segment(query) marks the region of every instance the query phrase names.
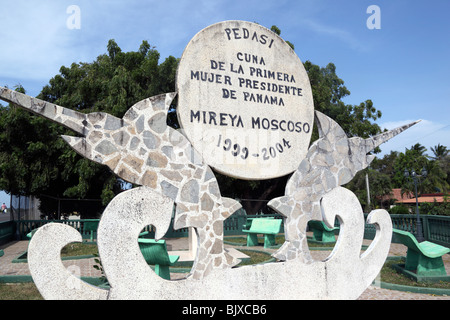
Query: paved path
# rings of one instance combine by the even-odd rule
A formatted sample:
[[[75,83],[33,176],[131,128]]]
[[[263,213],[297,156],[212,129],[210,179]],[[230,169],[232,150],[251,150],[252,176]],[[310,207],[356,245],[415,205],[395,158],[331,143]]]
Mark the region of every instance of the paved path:
[[[0,275],[29,275],[28,263],[12,263],[11,261],[21,255],[27,249],[28,241],[17,241],[2,245],[1,244],[0,249],[4,250],[4,256],[0,258]],[[384,289],[371,285],[359,298],[359,300],[450,300],[450,296],[438,296],[427,294],[422,294],[405,292],[393,290]],[[101,275],[100,271],[96,270],[93,266],[95,263],[93,258],[89,259],[73,260],[62,261],[64,265],[77,275],[92,277],[96,277]],[[182,250],[188,248],[186,238],[179,239],[168,240],[168,246],[169,250]],[[392,244],[390,250],[389,256],[406,256],[406,247],[400,244]],[[330,251],[317,251],[313,250],[311,253],[313,257],[318,260],[324,260],[330,253]],[[448,274],[450,274],[450,255],[444,255],[444,261]],[[172,280],[183,276],[183,274],[177,273],[172,273]],[[370,241],[364,240],[365,244],[370,244]],[[273,251],[268,248],[267,251]],[[262,249],[260,246],[258,249]]]

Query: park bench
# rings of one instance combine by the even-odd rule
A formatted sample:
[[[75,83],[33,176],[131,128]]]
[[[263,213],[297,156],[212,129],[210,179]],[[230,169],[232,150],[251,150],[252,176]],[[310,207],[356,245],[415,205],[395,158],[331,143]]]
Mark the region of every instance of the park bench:
[[[419,243],[411,233],[404,230],[392,229],[396,239],[404,245],[408,247],[405,265],[405,269],[409,271],[416,271],[417,276],[445,276],[447,275],[443,261],[442,256],[450,251],[450,249],[448,248],[431,242],[425,241]]]
[[[259,218],[247,218],[246,222],[243,226],[243,229],[241,230],[250,230],[251,225],[253,220]],[[263,219],[274,219],[274,217],[266,217]]]
[[[279,233],[282,221],[281,219],[259,218],[255,218],[252,222],[249,230],[241,230],[245,233],[247,233],[247,246],[258,246],[258,241],[257,234],[264,234],[264,249],[275,245],[275,235]]]
[[[313,232],[312,240],[315,241],[325,243],[334,243],[336,242],[334,230],[339,230],[339,227],[328,228],[323,221],[314,220],[310,220],[309,222],[308,220],[308,225],[309,229]]]
[[[178,260],[180,256],[176,255],[169,255],[167,249],[165,240],[159,240],[157,241],[153,239],[138,238],[139,247],[142,253],[147,264],[155,266],[155,273],[161,277],[165,279],[170,280],[170,274],[169,267],[175,264]]]

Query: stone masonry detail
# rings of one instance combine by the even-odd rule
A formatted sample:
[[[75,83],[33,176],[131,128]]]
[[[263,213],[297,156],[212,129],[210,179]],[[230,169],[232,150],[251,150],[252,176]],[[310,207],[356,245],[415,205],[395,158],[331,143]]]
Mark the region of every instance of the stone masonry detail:
[[[4,88],[0,87],[1,98],[70,128],[85,137],[62,136],[64,140],[76,151],[83,156],[98,163],[106,165],[121,178],[131,183],[150,187],[162,195],[172,199],[176,204],[176,214],[174,228],[195,227],[199,239],[198,258],[193,268],[193,276],[198,279],[208,274],[212,268],[221,268],[230,267],[240,262],[226,252],[223,246],[223,221],[241,207],[235,200],[221,197],[218,183],[211,169],[205,164],[186,138],[180,132],[166,125],[167,111],[176,93],[164,94],[142,100],[131,107],[121,119],[101,112],[86,114],[78,112]]]

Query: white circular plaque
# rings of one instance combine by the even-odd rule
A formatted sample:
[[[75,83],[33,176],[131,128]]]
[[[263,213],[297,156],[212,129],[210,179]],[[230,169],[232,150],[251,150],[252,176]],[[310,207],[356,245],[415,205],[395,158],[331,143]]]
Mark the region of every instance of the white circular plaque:
[[[303,65],[298,57],[288,44],[273,32],[257,24],[243,21],[225,21],[207,27],[194,36],[185,49],[178,67],[177,78],[178,103],[177,112],[180,123],[192,145],[202,156],[205,162],[223,174],[242,179],[255,180],[279,177],[293,172],[304,158],[308,148],[313,126],[314,110],[312,93],[308,77]]]

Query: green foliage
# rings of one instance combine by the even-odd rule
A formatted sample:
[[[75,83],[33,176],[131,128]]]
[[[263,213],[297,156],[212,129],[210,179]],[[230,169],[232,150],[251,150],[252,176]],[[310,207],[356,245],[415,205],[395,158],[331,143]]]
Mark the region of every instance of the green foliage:
[[[102,199],[104,206],[120,191],[123,182],[105,167],[85,159],[77,154],[59,137],[63,134],[74,135],[71,131],[59,125],[11,105],[4,107],[0,106],[0,189],[5,190],[9,193],[27,195],[34,195],[41,199],[41,210],[48,215],[53,212],[55,206],[49,203],[50,199],[40,195],[81,199]],[[124,53],[113,39],[107,44],[107,54],[100,55],[93,63],[72,63],[70,67],[62,66],[59,73],[51,79],[38,96],[38,98],[85,113],[96,112],[105,112],[120,118],[134,103],[151,96],[174,91],[176,70],[178,60],[172,56],[159,65],[159,53],[144,40],[138,50]],[[23,87],[17,87],[18,91],[24,92]]]
[[[273,25],[270,30],[278,35],[281,35],[281,31],[277,26]]]
[[[431,158],[433,159],[436,160],[444,160],[449,154],[450,150],[447,149],[447,147],[439,144],[433,148],[432,146],[431,149],[434,155],[435,156]]]
[[[369,212],[373,209],[378,208],[388,208],[393,201],[387,200],[392,191],[392,184],[389,175],[369,167],[368,168],[357,173],[353,179],[345,186],[355,193],[364,209],[364,212]],[[366,183],[366,174],[367,174],[370,186],[369,189],[370,199],[370,207],[368,201]]]
[[[450,202],[447,195],[444,197],[444,201],[443,203],[439,203],[435,200],[434,202],[428,203],[421,203],[419,207],[420,207],[419,210],[420,214],[437,215],[443,215],[450,216]]]
[[[450,188],[447,178],[449,171],[444,168],[439,164],[445,160],[431,160],[426,154],[426,148],[419,144],[415,144],[410,149],[406,149],[404,153],[398,153],[398,154],[394,161],[394,171],[392,179],[394,188],[402,188],[403,191],[409,191],[414,192],[414,180],[410,177],[404,177],[405,169],[411,172],[413,170],[419,175],[421,175],[422,168],[427,170],[427,176],[418,178],[418,193],[424,193],[447,192]]]
[[[350,91],[344,86],[344,81],[337,76],[335,64],[330,63],[325,67],[320,67],[311,63],[310,61],[306,61],[304,65],[309,77],[312,89],[314,105],[315,109],[325,114],[336,121],[343,129],[349,137],[356,136],[367,138],[382,132],[380,127],[374,122],[382,116],[381,112],[374,107],[372,100],[367,100],[357,105],[347,105],[341,100],[346,96],[350,95]],[[315,141],[318,137],[316,127],[311,141]],[[375,152],[379,151],[378,147]]]
[[[410,213],[409,208],[403,205],[396,205],[389,209],[389,213],[392,214],[408,214]]]
[[[54,142],[54,138],[60,132],[57,127],[44,119],[33,115],[14,106],[8,106],[0,108],[0,189],[20,195],[29,194],[37,194],[48,189],[48,184],[58,176],[59,170],[54,164],[58,162],[59,156],[64,148],[63,143]],[[24,92],[23,87],[19,87],[15,90]]]
[[[98,253],[97,253],[92,254],[96,257],[94,259],[95,265],[94,263],[93,268],[100,271],[101,272],[101,276],[100,279],[105,283],[103,284],[108,284],[108,282],[104,271],[100,257]]]
[[[391,190],[395,188],[401,188],[403,193],[410,192],[415,193],[415,189],[414,182],[411,176],[412,169],[417,173],[418,190],[418,194],[429,193],[449,193],[450,159],[446,147],[438,144],[435,148],[431,148],[435,157],[429,157],[426,153],[427,149],[420,144],[414,144],[411,148],[407,148],[404,153],[392,151],[382,158],[375,158],[368,169],[359,172],[351,182],[346,186],[350,189],[357,195],[362,205],[365,207],[367,203],[367,190],[365,184],[365,173],[369,174],[370,196],[372,209],[378,207],[387,208],[394,203],[387,200]],[[443,203],[421,204],[420,212],[426,214],[431,214],[450,215],[450,206],[447,201]],[[392,213],[408,213],[406,207],[396,206],[389,210]],[[423,167],[427,170],[427,176],[421,176]],[[410,176],[405,178],[405,168],[409,171]],[[371,211],[365,208],[366,212]]]

